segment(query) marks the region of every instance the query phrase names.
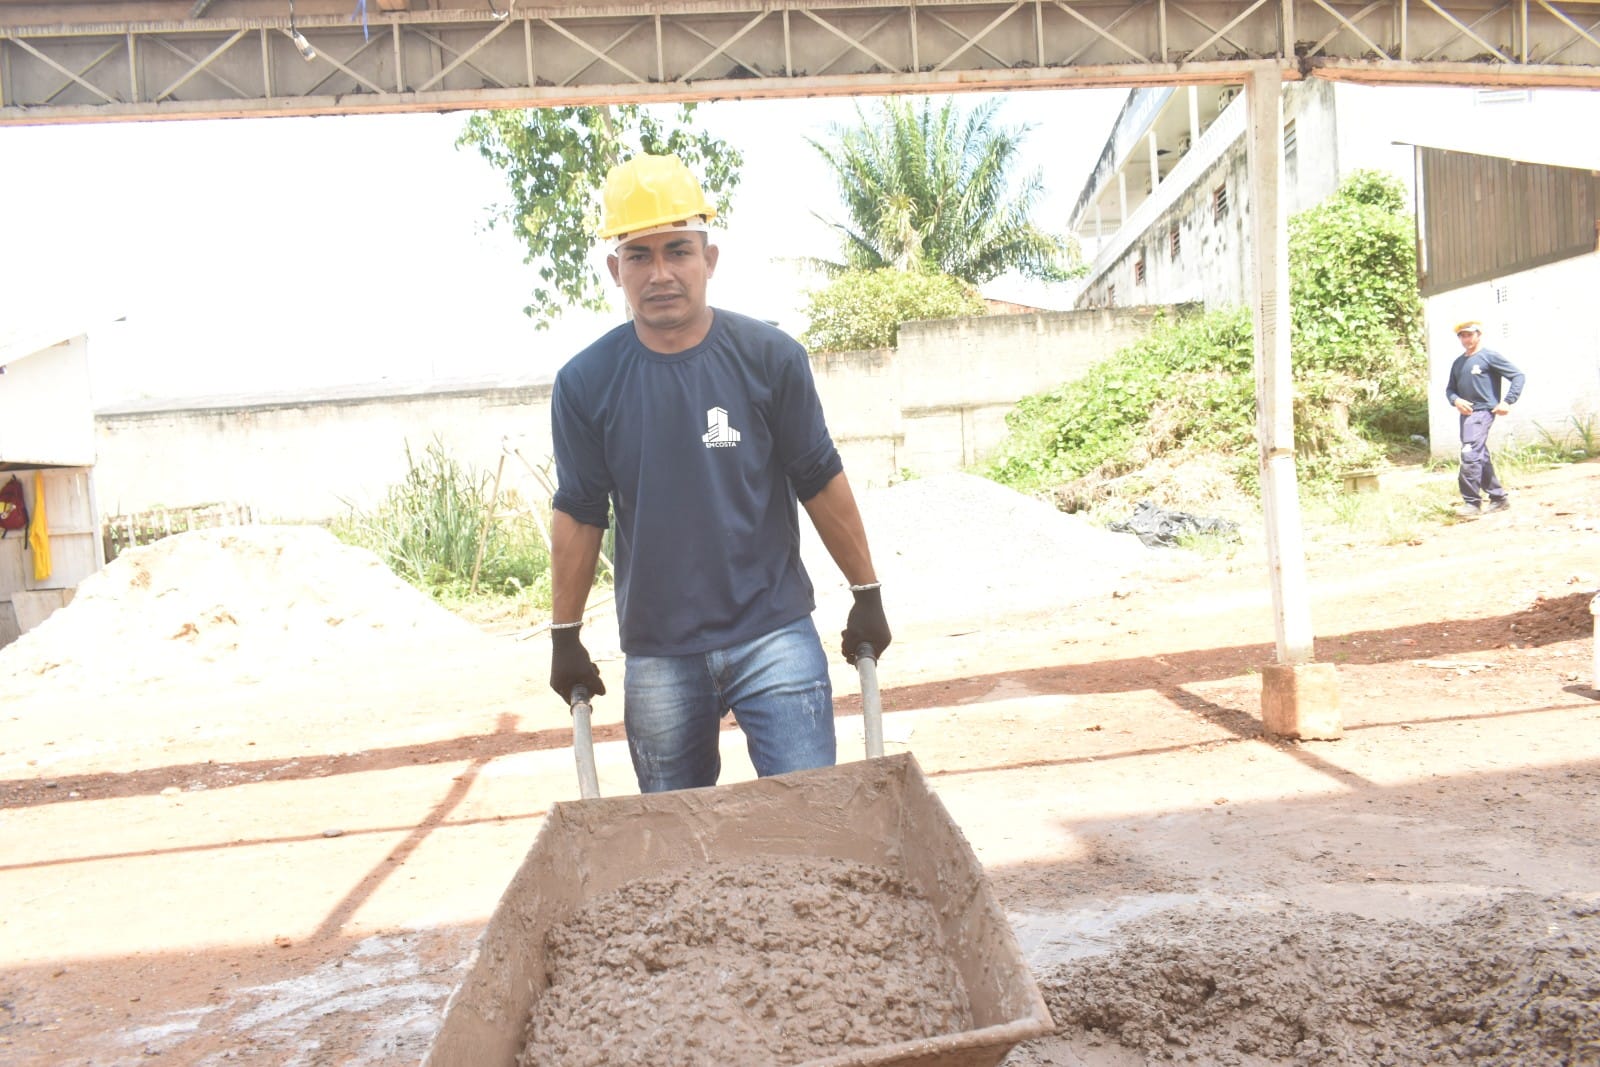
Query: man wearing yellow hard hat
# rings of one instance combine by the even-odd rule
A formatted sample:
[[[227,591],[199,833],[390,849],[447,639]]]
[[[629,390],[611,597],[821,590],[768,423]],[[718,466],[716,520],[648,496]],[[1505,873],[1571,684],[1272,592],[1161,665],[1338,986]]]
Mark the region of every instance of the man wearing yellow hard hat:
[[[1451,367],[1445,394],[1460,415],[1461,459],[1457,484],[1464,501],[1458,513],[1462,518],[1475,518],[1483,513],[1486,495],[1488,512],[1509,510],[1509,496],[1496,475],[1487,442],[1495,417],[1508,414],[1522,394],[1526,374],[1499,353],[1482,345],[1482,323],[1477,320],[1467,320],[1457,324],[1454,330],[1463,350]]]
[[[761,776],[834,764],[837,755],[826,654],[811,618],[815,594],[801,561],[798,507],[802,504],[856,596],[842,635],[844,656],[853,663],[863,645],[881,655],[891,638],[862,520],[823,414],[804,347],[767,323],[709,305],[706,292],[720,256],[707,231],[715,212],[689,169],[674,156],[640,155],[611,169],[605,182],[600,238],[609,243],[608,268],[633,316],[573,357],[558,373],[552,397],[552,433],[558,480],[552,528],[552,688],[566,701],[576,686],[601,695],[606,689],[578,634],[609,511],[616,519],[616,599],[624,664],[624,722],[639,786],[644,793],[714,785],[720,772],[718,737],[722,717],[731,710],[746,736],[752,763]]]

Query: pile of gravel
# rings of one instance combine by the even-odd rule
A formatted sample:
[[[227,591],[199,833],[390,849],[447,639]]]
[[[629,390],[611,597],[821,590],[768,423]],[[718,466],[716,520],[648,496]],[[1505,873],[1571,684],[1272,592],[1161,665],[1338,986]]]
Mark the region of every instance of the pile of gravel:
[[[1134,536],[1111,532],[1078,515],[1065,514],[1050,504],[974,475],[947,473],[857,493],[874,561],[893,618],[930,624],[972,622],[1014,613],[1052,611],[1108,594],[1186,554],[1147,548]],[[808,521],[802,517],[802,549],[807,570],[817,588],[820,609],[838,611],[838,604],[849,599],[845,583]]]
[[[1600,970],[1595,951],[1600,932],[1600,910],[1593,903],[1512,892],[1446,922],[1380,921],[1342,912],[1294,921],[1281,913],[1221,912],[1203,906],[1155,916],[1130,925],[1125,943],[1114,952],[1061,965],[1040,982],[1060,1037],[1121,1045],[1152,1063],[1294,1064],[1298,1067],[1343,1067],[1354,1064],[1526,1067],[1600,1063]],[[1007,1063],[1020,1067],[1053,1062],[1022,1049]]]

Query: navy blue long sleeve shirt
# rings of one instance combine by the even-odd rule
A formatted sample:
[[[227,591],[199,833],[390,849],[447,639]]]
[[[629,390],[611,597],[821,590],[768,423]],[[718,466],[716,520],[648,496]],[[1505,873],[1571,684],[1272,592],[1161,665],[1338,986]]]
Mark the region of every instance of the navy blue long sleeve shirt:
[[[1457,357],[1452,366],[1446,387],[1446,395],[1453,407],[1458,398],[1467,400],[1475,411],[1491,410],[1500,403],[1513,404],[1520,398],[1525,382],[1525,373],[1496,351],[1482,346],[1470,356],[1465,353]],[[1502,397],[1502,386],[1509,381],[1509,386]]]

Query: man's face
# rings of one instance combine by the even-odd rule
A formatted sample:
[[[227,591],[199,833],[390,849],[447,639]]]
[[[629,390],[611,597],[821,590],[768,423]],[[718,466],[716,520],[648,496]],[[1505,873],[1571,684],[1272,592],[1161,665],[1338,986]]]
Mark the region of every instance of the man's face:
[[[703,232],[691,231],[682,233],[669,232],[650,235],[623,244],[607,260],[613,280],[621,287],[638,324],[655,331],[672,331],[698,323],[707,307],[707,283],[714,273],[718,251]]]
[[[1459,330],[1457,336],[1461,343],[1466,354],[1471,355],[1475,353],[1481,342],[1481,333],[1476,330]]]

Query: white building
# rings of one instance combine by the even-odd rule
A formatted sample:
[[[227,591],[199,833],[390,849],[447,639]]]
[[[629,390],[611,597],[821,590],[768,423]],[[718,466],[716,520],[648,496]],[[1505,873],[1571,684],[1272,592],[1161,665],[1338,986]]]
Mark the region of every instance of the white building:
[[[88,337],[83,331],[65,328],[18,329],[0,333],[0,482],[16,477],[22,485],[30,526],[0,539],[0,645],[7,644],[69,602],[79,582],[102,567],[104,558],[94,494],[95,427],[89,388]]]
[[[1235,87],[1133,90],[1073,213],[1072,228],[1093,260],[1077,306],[1110,307],[1199,301],[1209,308],[1247,303],[1250,295],[1248,225],[1251,197],[1246,160],[1244,99]],[[1377,169],[1391,173],[1416,195],[1421,146],[1569,167],[1600,170],[1600,92],[1554,89],[1520,90],[1431,87],[1376,87],[1313,79],[1285,86],[1283,200],[1290,215],[1316,205],[1356,170]],[[1529,372],[1529,390],[1512,418],[1501,420],[1496,433],[1532,440],[1600,412],[1600,321],[1585,306],[1600,288],[1599,254],[1526,264],[1512,254],[1501,273],[1448,289],[1422,284],[1430,355],[1430,430],[1436,455],[1456,449],[1456,425],[1443,393],[1444,376],[1459,349],[1450,326],[1468,316],[1483,320],[1488,341]],[[1472,206],[1452,204],[1457,221],[1471,229]],[[1504,225],[1509,239],[1531,220],[1512,216]],[[1572,209],[1600,219],[1600,208],[1575,204]],[[1469,247],[1448,252],[1453,256],[1480,255]]]
[[[1505,143],[1514,156],[1418,147],[1420,270],[1430,362],[1430,432],[1435,455],[1453,451],[1459,425],[1455,412],[1445,404],[1443,386],[1460,347],[1454,336],[1454,325],[1471,318],[1482,322],[1485,346],[1500,352],[1528,374],[1527,388],[1510,416],[1496,420],[1495,437],[1530,443],[1589,444],[1600,429],[1600,317],[1591,309],[1600,284],[1600,142],[1592,135],[1546,145]]]

